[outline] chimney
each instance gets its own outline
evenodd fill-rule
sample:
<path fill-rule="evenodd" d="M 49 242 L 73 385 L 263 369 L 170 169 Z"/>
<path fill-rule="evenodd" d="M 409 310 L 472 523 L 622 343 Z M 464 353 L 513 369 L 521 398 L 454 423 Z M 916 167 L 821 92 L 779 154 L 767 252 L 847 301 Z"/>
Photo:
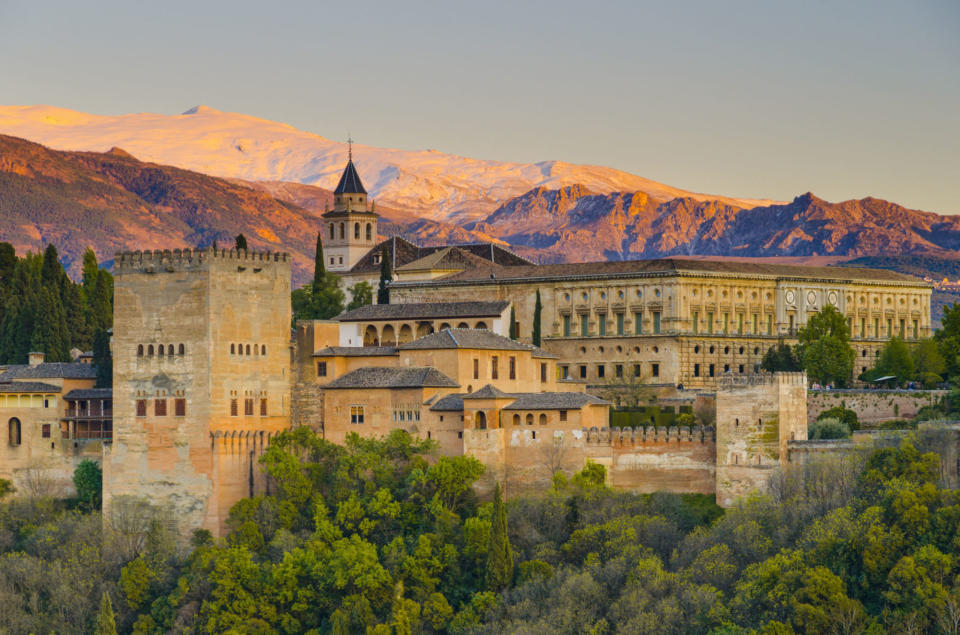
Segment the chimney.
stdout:
<path fill-rule="evenodd" d="M 44 362 L 45 354 L 42 352 L 28 352 L 28 363 L 30 367 L 35 367 Z"/>

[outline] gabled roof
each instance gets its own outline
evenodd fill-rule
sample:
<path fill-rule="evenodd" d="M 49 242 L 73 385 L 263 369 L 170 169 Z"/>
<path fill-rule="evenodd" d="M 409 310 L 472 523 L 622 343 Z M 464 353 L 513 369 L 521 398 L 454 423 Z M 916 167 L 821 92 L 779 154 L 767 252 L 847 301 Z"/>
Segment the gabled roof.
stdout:
<path fill-rule="evenodd" d="M 571 392 L 547 392 L 545 393 L 524 393 L 516 395 L 517 399 L 512 403 L 506 406 L 503 410 L 534 410 L 557 409 L 577 409 L 587 405 L 609 405 L 609 402 L 587 393 Z"/>
<path fill-rule="evenodd" d="M 96 365 L 82 363 L 49 362 L 35 365 L 18 365 L 8 366 L 5 371 L 0 374 L 0 383 L 26 379 L 96 379 Z"/>
<path fill-rule="evenodd" d="M 330 346 L 316 351 L 313 355 L 315 357 L 361 357 L 392 356 L 397 355 L 397 348 L 393 346 L 374 346 L 354 347 Z"/>
<path fill-rule="evenodd" d="M 64 395 L 64 399 L 76 400 L 77 399 L 112 399 L 113 393 L 111 388 L 96 388 L 92 389 L 79 389 L 73 390 Z"/>
<path fill-rule="evenodd" d="M 459 387 L 458 383 L 437 369 L 430 367 L 411 367 L 405 368 L 383 367 L 367 367 L 357 369 L 338 378 L 325 385 L 323 389 L 377 388 Z"/>
<path fill-rule="evenodd" d="M 487 399 L 510 398 L 511 395 L 489 384 L 472 393 L 465 395 L 462 399 Z"/>
<path fill-rule="evenodd" d="M 491 243 L 481 243 L 454 245 L 429 246 L 421 247 L 400 236 L 394 236 L 383 241 L 372 248 L 350 269 L 351 273 L 371 273 L 379 271 L 381 265 L 374 261 L 374 256 L 380 253 L 385 245 L 394 270 L 446 249 L 453 249 L 459 252 L 465 267 L 471 269 L 483 264 L 494 263 L 507 266 L 522 265 L 533 265 L 530 261 L 502 246 Z"/>
<path fill-rule="evenodd" d="M 455 246 L 447 246 L 433 253 L 397 268 L 397 272 L 404 272 L 434 270 L 461 271 L 478 266 L 485 266 L 489 261 L 468 251 Z"/>
<path fill-rule="evenodd" d="M 413 341 L 397 346 L 401 350 L 467 349 L 508 350 L 516 350 L 531 351 L 533 356 L 545 358 L 554 358 L 555 356 L 537 347 L 507 338 L 485 329 L 472 329 L 453 328 L 442 330 Z"/>
<path fill-rule="evenodd" d="M 458 411 L 462 412 L 464 409 L 464 394 L 449 394 L 436 401 L 430 408 L 431 411 Z"/>
<path fill-rule="evenodd" d="M 0 384 L 0 393 L 58 393 L 62 390 L 60 387 L 40 382 L 22 382 L 18 381 L 16 382 L 4 383 Z"/>
<path fill-rule="evenodd" d="M 380 320 L 408 320 L 450 318 L 471 317 L 499 317 L 509 305 L 509 301 L 500 301 L 484 302 L 451 302 L 366 305 L 340 314 L 335 319 L 342 322 Z"/>
<path fill-rule="evenodd" d="M 367 193 L 363 185 L 351 158 L 345 167 L 340 180 L 334 192 L 335 195 L 352 193 L 363 194 Z"/>

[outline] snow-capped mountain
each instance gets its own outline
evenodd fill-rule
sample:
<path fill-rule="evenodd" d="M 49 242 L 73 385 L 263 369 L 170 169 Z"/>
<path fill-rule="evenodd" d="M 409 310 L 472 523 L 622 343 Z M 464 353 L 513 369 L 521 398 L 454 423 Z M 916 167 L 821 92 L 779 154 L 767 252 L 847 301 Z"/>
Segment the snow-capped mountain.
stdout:
<path fill-rule="evenodd" d="M 95 115 L 49 106 L 0 106 L 0 133 L 25 138 L 59 150 L 85 150 L 103 152 L 118 146 L 143 161 L 171 165 L 216 176 L 257 181 L 291 181 L 333 189 L 347 158 L 347 144 L 295 129 L 288 125 L 241 114 L 224 112 L 200 105 L 179 115 L 141 113 L 112 116 Z M 597 193 L 642 191 L 658 202 L 684 197 L 698 201 L 713 200 L 743 208 L 772 203 L 766 200 L 739 199 L 688 192 L 610 168 L 549 161 L 537 163 L 515 163 L 473 159 L 430 150 L 410 151 L 354 144 L 354 157 L 370 194 L 388 207 L 423 218 L 463 223 L 482 219 L 508 200 L 538 187 L 553 189 L 576 185 Z"/>

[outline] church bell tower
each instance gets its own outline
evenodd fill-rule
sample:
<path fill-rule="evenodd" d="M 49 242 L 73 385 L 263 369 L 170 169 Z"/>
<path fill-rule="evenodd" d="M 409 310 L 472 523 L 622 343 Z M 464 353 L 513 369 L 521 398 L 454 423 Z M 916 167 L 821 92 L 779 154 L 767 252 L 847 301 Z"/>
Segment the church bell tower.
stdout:
<path fill-rule="evenodd" d="M 348 152 L 348 161 L 334 193 L 334 209 L 323 214 L 325 227 L 323 243 L 326 269 L 333 272 L 342 273 L 350 271 L 355 264 L 376 245 L 378 214 L 368 208 L 367 194 L 352 160 L 352 140 Z"/>

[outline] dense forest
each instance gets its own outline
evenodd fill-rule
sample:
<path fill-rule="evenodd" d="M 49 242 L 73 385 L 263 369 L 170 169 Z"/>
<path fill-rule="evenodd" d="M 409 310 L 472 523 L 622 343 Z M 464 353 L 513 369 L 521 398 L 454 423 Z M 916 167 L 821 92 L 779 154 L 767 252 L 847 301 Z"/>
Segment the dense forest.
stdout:
<path fill-rule="evenodd" d="M 270 494 L 242 500 L 230 511 L 228 537 L 216 541 L 204 530 L 193 533 L 189 546 L 178 540 L 168 514 L 141 501 L 117 501 L 104 524 L 92 495 L 71 503 L 21 497 L 0 505 L 0 629 L 10 633 L 86 632 L 183 633 L 725 633 L 958 633 L 960 617 L 960 491 L 942 489 L 940 457 L 930 450 L 945 447 L 944 431 L 924 431 L 898 445 L 816 462 L 775 476 L 770 495 L 753 497 L 724 512 L 705 496 L 614 492 L 604 485 L 604 468 L 590 464 L 569 479 L 558 473 L 549 492 L 509 499 L 478 502 L 471 487 L 484 469 L 473 457 L 427 459 L 434 448 L 399 431 L 380 441 L 352 437 L 344 447 L 325 442 L 304 427 L 283 433 L 260 460 L 271 480 Z"/>
<path fill-rule="evenodd" d="M 112 327 L 113 276 L 107 271 L 99 268 L 95 253 L 88 248 L 83 256 L 82 281 L 76 284 L 67 276 L 59 260 L 56 246 L 48 245 L 42 254 L 29 253 L 19 258 L 10 243 L 0 243 L 0 364 L 25 364 L 28 352 L 43 352 L 47 362 L 71 361 L 70 351 L 74 348 L 90 352 L 98 338 L 105 346 L 109 341 L 107 334 Z"/>

